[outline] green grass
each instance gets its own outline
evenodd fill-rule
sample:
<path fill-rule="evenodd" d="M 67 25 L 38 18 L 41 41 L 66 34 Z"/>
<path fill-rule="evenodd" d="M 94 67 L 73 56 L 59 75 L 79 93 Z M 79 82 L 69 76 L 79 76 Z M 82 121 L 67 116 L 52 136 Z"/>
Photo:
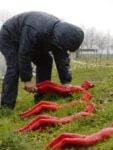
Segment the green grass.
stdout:
<path fill-rule="evenodd" d="M 113 122 L 113 68 L 98 68 L 94 67 L 90 68 L 82 67 L 78 68 L 75 64 L 72 64 L 73 79 L 72 84 L 75 85 L 81 84 L 84 80 L 91 80 L 95 85 L 94 89 L 90 89 L 91 94 L 92 92 L 93 97 L 91 101 L 95 103 L 96 105 L 96 112 L 91 116 L 87 118 L 83 119 L 79 119 L 72 122 L 64 125 L 62 126 L 48 127 L 47 131 L 41 132 L 38 131 L 21 134 L 16 134 L 15 131 L 29 122 L 29 121 L 34 118 L 32 117 L 26 119 L 22 119 L 19 117 L 19 113 L 33 106 L 33 94 L 29 94 L 23 90 L 23 85 L 24 84 L 20 83 L 19 88 L 19 92 L 15 109 L 13 111 L 8 109 L 0 110 L 0 150 L 43 150 L 47 143 L 62 132 L 68 132 L 84 134 L 89 134 L 94 133 L 102 129 L 110 126 Z M 61 117 L 69 115 L 80 111 L 84 109 L 84 104 L 79 104 L 81 105 L 71 107 L 69 108 L 62 108 L 55 112 L 48 112 L 46 113 L 54 116 Z M 111 138 L 101 142 L 92 147 L 86 148 L 81 148 L 78 150 L 113 150 L 113 135 Z M 52 100 L 58 103 L 66 103 L 73 99 L 78 99 L 80 95 L 76 94 L 73 94 L 73 95 L 69 97 L 64 97 L 66 98 L 56 95 L 47 95 L 46 94 L 45 99 L 50 100 Z M 56 71 L 54 68 L 53 73 L 52 80 L 58 82 L 59 82 Z M 76 148 L 72 149 L 70 150 L 76 150 Z"/>

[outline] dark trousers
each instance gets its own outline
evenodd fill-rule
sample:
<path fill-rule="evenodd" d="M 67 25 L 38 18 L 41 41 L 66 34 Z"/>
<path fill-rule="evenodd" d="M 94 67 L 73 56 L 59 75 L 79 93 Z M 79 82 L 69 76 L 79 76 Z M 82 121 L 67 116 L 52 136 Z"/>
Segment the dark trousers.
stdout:
<path fill-rule="evenodd" d="M 47 80 L 51 80 L 51 76 L 52 70 L 53 59 L 50 53 L 49 53 L 45 55 L 41 55 L 37 58 L 37 62 L 35 62 L 36 66 L 36 83 L 37 83 Z M 34 95 L 34 102 L 36 103 L 42 99 L 43 99 L 43 94 L 40 94 L 38 93 Z"/>
<path fill-rule="evenodd" d="M 5 58 L 7 67 L 6 74 L 5 74 L 2 86 L 1 101 L 1 105 L 4 106 L 8 107 L 13 109 L 15 107 L 16 99 L 18 91 L 18 82 L 19 76 L 18 61 L 18 55 L 16 50 L 14 49 L 16 48 L 3 47 L 0 49 Z"/>
<path fill-rule="evenodd" d="M 38 56 L 37 58 L 36 67 L 36 83 L 37 83 L 47 80 L 51 80 L 51 76 L 52 68 L 53 59 L 50 53 L 47 54 Z"/>
<path fill-rule="evenodd" d="M 15 107 L 16 101 L 18 90 L 19 71 L 18 60 L 18 54 L 16 49 L 15 48 L 3 47 L 1 48 L 0 46 L 0 49 L 6 60 L 7 68 L 6 73 L 4 77 L 2 88 L 1 99 L 1 105 L 4 106 L 8 107 L 13 109 Z M 52 58 L 50 54 L 45 54 L 47 55 L 44 55 L 37 57 L 36 70 L 36 83 L 41 82 L 45 80 L 50 80 L 51 78 L 52 62 Z M 35 99 L 37 98 L 35 95 Z"/>

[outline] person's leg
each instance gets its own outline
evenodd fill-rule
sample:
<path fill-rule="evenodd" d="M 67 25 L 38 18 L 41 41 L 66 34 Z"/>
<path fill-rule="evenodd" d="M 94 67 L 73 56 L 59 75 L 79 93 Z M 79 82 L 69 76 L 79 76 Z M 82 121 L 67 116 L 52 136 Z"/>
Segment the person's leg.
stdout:
<path fill-rule="evenodd" d="M 47 80 L 51 80 L 51 76 L 52 68 L 53 59 L 50 53 L 49 53 L 45 55 L 41 55 L 38 59 L 36 71 L 36 81 L 37 83 Z"/>
<path fill-rule="evenodd" d="M 1 104 L 2 108 L 4 106 L 10 108 L 12 108 L 12 110 L 15 106 L 17 96 L 18 88 L 19 71 L 18 66 L 18 56 L 16 50 L 11 48 L 6 47 L 4 48 L 3 48 L 2 52 L 5 57 L 7 66 L 6 74 L 5 74 L 2 86 L 1 100 Z"/>
<path fill-rule="evenodd" d="M 51 80 L 52 67 L 53 59 L 50 53 L 47 53 L 49 54 L 39 56 L 38 61 L 37 59 L 36 70 L 36 83 L 39 83 L 43 81 L 50 80 Z M 34 102 L 36 103 L 41 99 L 43 98 L 43 94 L 36 94 L 34 97 Z"/>

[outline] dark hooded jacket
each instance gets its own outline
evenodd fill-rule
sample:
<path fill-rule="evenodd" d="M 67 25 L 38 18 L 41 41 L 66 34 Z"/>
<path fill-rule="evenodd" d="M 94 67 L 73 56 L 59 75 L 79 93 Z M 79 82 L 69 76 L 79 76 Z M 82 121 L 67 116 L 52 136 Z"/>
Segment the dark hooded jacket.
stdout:
<path fill-rule="evenodd" d="M 8 20 L 3 24 L 0 35 L 0 45 L 12 48 L 18 51 L 19 63 L 19 70 L 22 81 L 27 81 L 31 80 L 32 75 L 32 71 L 31 62 L 37 62 L 33 59 L 41 55 L 46 54 L 50 51 L 52 51 L 56 64 L 61 82 L 63 83 L 67 83 L 71 81 L 71 75 L 69 62 L 69 57 L 68 50 L 73 51 L 74 51 L 79 48 L 79 47 L 83 40 L 84 35 L 82 30 L 80 28 L 68 23 L 64 22 L 62 22 L 57 18 L 49 14 L 42 12 L 27 12 L 13 17 Z"/>

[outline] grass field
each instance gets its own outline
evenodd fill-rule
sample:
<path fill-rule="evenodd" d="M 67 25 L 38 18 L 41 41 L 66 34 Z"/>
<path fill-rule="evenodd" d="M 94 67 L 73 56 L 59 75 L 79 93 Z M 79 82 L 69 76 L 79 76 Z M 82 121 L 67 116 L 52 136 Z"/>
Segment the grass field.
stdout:
<path fill-rule="evenodd" d="M 33 117 L 33 116 L 26 119 L 22 119 L 19 117 L 19 113 L 26 110 L 27 109 L 32 106 L 33 106 L 33 94 L 29 94 L 23 90 L 23 85 L 24 84 L 20 83 L 19 88 L 19 92 L 16 106 L 14 110 L 12 111 L 7 109 L 3 110 L 0 110 L 0 150 L 44 150 L 44 148 L 50 140 L 51 140 L 58 135 L 63 132 L 69 132 L 83 134 L 89 134 L 94 133 L 102 129 L 110 126 L 113 122 L 113 68 L 93 67 L 82 67 L 78 68 L 75 64 L 72 64 L 73 79 L 72 84 L 75 85 L 81 84 L 84 80 L 88 80 L 92 81 L 95 85 L 95 87 L 89 90 L 92 93 L 93 97 L 91 101 L 95 103 L 96 105 L 96 111 L 92 116 L 82 119 L 78 119 L 70 123 L 66 124 L 62 126 L 48 127 L 47 131 L 41 132 L 38 131 L 21 134 L 16 134 L 15 131 L 29 122 Z M 62 108 L 55 112 L 47 112 L 47 114 L 60 117 L 65 116 L 67 116 L 76 112 L 83 110 L 84 106 L 85 105 L 81 104 L 80 105 L 68 108 Z M 79 150 L 113 150 L 113 135 L 111 138 L 101 142 L 96 145 L 92 147 L 86 148 L 79 148 Z M 56 95 L 45 95 L 45 99 L 50 100 L 52 100 L 59 103 L 66 103 L 70 101 L 70 100 L 77 99 L 79 98 L 80 94 L 73 94 L 72 96 L 63 98 L 63 97 Z M 54 81 L 59 82 L 56 71 L 54 68 L 53 72 L 52 81 Z M 76 148 L 72 148 L 71 150 L 76 150 Z M 0 83 L 1 85 L 1 80 Z"/>

